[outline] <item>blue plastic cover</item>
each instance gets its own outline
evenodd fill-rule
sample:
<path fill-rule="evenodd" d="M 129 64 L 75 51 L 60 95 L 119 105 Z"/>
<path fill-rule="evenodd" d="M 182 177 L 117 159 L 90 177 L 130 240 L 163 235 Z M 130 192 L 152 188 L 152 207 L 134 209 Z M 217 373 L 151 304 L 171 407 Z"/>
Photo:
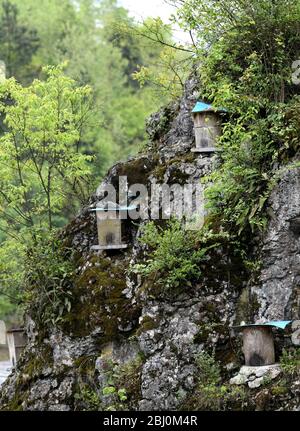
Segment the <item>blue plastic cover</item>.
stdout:
<path fill-rule="evenodd" d="M 258 324 L 247 324 L 234 327 L 236 329 L 241 329 L 252 327 L 256 327 L 269 326 L 284 330 L 292 321 L 291 320 L 289 321 L 272 321 L 264 323 Z"/>
<path fill-rule="evenodd" d="M 283 330 L 291 323 L 293 322 L 291 321 L 273 321 L 265 323 L 266 326 L 273 326 Z"/>
<path fill-rule="evenodd" d="M 211 104 L 207 104 L 201 101 L 198 101 L 195 106 L 192 112 L 195 113 L 208 112 L 210 111 L 215 112 L 219 111 L 220 112 L 225 112 L 226 110 L 222 108 L 214 108 Z"/>

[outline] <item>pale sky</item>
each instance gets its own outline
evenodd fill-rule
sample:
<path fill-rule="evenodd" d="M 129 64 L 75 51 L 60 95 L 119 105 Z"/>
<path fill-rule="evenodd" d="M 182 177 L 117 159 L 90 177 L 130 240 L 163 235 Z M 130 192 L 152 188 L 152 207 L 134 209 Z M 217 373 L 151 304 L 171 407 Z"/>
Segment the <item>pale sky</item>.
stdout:
<path fill-rule="evenodd" d="M 172 6 L 165 3 L 164 0 L 119 0 L 119 4 L 129 10 L 131 15 L 132 15 L 138 19 L 146 18 L 148 16 L 157 17 L 161 17 L 167 23 L 169 16 L 173 13 L 174 9 Z"/>
<path fill-rule="evenodd" d="M 131 16 L 135 17 L 137 21 L 141 21 L 145 18 L 150 16 L 153 17 L 160 17 L 165 23 L 169 23 L 169 17 L 177 10 L 169 4 L 165 3 L 164 0 L 119 0 L 119 4 L 129 10 Z M 173 29 L 173 36 L 176 41 L 181 42 L 190 42 L 190 36 L 186 33 L 185 33 L 176 26 Z"/>

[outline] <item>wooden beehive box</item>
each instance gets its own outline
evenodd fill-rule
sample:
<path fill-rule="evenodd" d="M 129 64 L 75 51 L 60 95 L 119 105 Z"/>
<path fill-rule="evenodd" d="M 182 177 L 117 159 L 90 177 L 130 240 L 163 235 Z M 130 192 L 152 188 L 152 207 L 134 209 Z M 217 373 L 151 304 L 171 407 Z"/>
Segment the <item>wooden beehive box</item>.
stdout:
<path fill-rule="evenodd" d="M 13 367 L 15 367 L 26 345 L 26 335 L 24 329 L 20 328 L 21 329 L 13 329 L 9 331 L 7 331 L 7 340 L 9 352 L 10 360 Z"/>
<path fill-rule="evenodd" d="M 220 110 L 216 110 L 210 105 L 206 104 L 202 102 L 197 102 L 192 112 L 193 114 L 194 127 L 195 139 L 195 148 L 192 149 L 192 152 L 207 153 L 216 151 L 216 142 L 218 138 L 221 134 L 221 120 L 220 113 L 225 111 Z"/>

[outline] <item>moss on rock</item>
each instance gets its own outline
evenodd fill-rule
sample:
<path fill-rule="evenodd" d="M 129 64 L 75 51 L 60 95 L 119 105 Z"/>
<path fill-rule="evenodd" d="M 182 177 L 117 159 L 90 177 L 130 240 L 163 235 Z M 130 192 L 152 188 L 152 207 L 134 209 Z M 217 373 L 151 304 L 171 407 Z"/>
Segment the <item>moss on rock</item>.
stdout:
<path fill-rule="evenodd" d="M 75 280 L 73 297 L 77 300 L 73 302 L 71 310 L 64 318 L 63 329 L 72 336 L 79 337 L 88 336 L 95 328 L 101 328 L 102 332 L 101 337 L 101 344 L 118 337 L 123 328 L 130 327 L 134 327 L 140 314 L 140 310 L 139 306 L 133 306 L 123 293 L 126 288 L 125 272 L 129 265 L 129 261 L 125 258 L 122 260 L 111 259 L 107 257 L 95 256 L 85 262 L 85 268 Z"/>

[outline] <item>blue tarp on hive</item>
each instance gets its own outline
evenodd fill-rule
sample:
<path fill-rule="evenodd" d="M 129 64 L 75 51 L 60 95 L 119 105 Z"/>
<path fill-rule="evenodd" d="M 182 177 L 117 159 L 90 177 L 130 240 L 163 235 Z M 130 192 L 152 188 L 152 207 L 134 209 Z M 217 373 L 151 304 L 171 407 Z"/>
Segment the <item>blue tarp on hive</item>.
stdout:
<path fill-rule="evenodd" d="M 212 105 L 207 104 L 203 102 L 197 102 L 192 112 L 195 113 L 207 111 L 212 111 L 214 110 L 212 106 Z"/>
<path fill-rule="evenodd" d="M 201 101 L 198 101 L 195 106 L 192 112 L 195 113 L 207 112 L 211 111 L 215 112 L 219 111 L 220 112 L 226 112 L 226 110 L 222 108 L 216 108 L 211 105 L 212 104 L 207 104 Z"/>
<path fill-rule="evenodd" d="M 283 330 L 291 323 L 293 322 L 291 321 L 273 321 L 265 323 L 265 326 L 273 326 Z"/>
<path fill-rule="evenodd" d="M 284 330 L 292 321 L 291 320 L 289 321 L 272 321 L 263 323 L 251 324 L 239 325 L 241 326 L 234 327 L 234 329 L 243 329 L 251 327 L 256 327 L 269 326 Z"/>

